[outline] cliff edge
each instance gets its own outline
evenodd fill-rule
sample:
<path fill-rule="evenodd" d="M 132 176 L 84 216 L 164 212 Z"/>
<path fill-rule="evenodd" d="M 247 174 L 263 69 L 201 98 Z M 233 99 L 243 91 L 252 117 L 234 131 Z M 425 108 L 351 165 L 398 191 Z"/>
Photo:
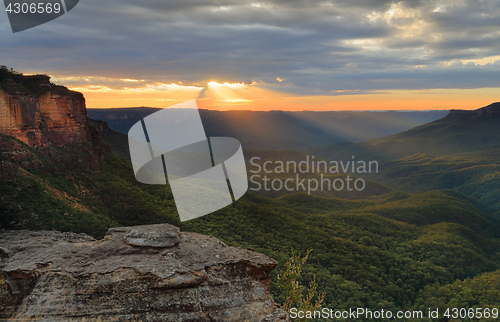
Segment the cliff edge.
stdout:
<path fill-rule="evenodd" d="M 276 267 L 276 262 L 267 256 L 239 248 L 228 247 L 216 238 L 188 232 L 180 232 L 178 228 L 167 224 L 144 226 L 111 228 L 103 240 L 97 240 L 84 234 L 64 233 L 53 231 L 0 231 L 0 320 L 15 321 L 225 321 L 287 321 L 287 315 L 275 305 L 268 291 L 270 284 L 269 274 Z"/>
<path fill-rule="evenodd" d="M 37 75 L 25 76 L 8 69 L 3 66 L 0 70 L 0 133 L 14 137 L 33 147 L 38 147 L 48 145 L 59 145 L 80 144 L 94 140 L 97 133 L 88 124 L 84 95 L 78 92 L 71 91 L 64 87 L 55 85 L 50 82 L 50 77 L 45 75 Z"/>

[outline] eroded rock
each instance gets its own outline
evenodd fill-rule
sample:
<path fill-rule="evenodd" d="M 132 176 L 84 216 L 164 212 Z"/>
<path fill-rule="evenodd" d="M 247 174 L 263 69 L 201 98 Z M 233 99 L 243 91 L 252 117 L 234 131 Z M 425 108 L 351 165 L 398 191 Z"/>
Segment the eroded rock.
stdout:
<path fill-rule="evenodd" d="M 12 231 L 0 231 L 0 246 L 8 256 L 0 256 L 0 320 L 15 321 L 230 321 L 287 321 L 287 315 L 276 307 L 268 291 L 270 284 L 269 274 L 276 265 L 275 261 L 264 255 L 238 248 L 229 247 L 215 238 L 194 233 L 180 232 L 175 226 L 163 225 L 111 228 L 104 239 L 96 241 L 91 237 L 81 234 L 52 232 Z"/>
<path fill-rule="evenodd" d="M 74 92 L 67 90 L 63 92 L 59 92 L 48 90 L 44 93 L 38 96 L 23 94 L 12 94 L 0 89 L 0 109 L 1 113 L 0 122 L 0 133 L 12 136 L 32 146 L 43 146 L 49 144 L 62 145 L 86 143 L 92 141 L 92 134 L 89 129 L 86 115 L 85 100 L 81 93 Z"/>
<path fill-rule="evenodd" d="M 164 247 L 171 247 L 177 245 L 179 242 L 180 231 L 177 227 L 169 225 L 145 226 L 132 227 L 128 229 L 122 229 L 128 232 L 123 238 L 123 239 L 127 244 L 135 246 Z M 117 230 L 115 229 L 110 231 L 113 232 Z"/>

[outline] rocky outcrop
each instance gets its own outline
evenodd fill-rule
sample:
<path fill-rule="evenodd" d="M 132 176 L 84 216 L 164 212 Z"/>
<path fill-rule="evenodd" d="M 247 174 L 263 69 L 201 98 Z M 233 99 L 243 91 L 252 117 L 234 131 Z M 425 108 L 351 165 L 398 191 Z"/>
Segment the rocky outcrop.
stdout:
<path fill-rule="evenodd" d="M 287 315 L 276 307 L 268 292 L 270 283 L 269 274 L 276 265 L 275 261 L 264 255 L 238 248 L 229 247 L 215 238 L 194 233 L 180 232 L 176 227 L 165 224 L 160 225 L 114 228 L 110 229 L 104 239 L 97 241 L 87 235 L 49 231 L 0 231 L 0 320 L 15 321 L 194 321 L 287 321 Z"/>
<path fill-rule="evenodd" d="M 88 123 L 86 114 L 85 99 L 81 93 L 71 91 L 61 86 L 55 86 L 50 83 L 50 77 L 44 75 L 26 76 L 17 76 L 17 83 L 10 79 L 2 80 L 3 85 L 0 89 L 0 133 L 12 136 L 32 146 L 43 146 L 51 144 L 60 145 L 79 144 L 92 141 L 94 133 Z M 33 89 L 28 92 L 27 88 Z"/>
<path fill-rule="evenodd" d="M 101 137 L 102 138 L 104 138 L 108 136 L 113 134 L 114 131 L 110 129 L 110 128 L 107 122 L 106 121 L 96 120 L 89 118 L 88 119 L 89 124 L 93 126 L 97 131 Z"/>

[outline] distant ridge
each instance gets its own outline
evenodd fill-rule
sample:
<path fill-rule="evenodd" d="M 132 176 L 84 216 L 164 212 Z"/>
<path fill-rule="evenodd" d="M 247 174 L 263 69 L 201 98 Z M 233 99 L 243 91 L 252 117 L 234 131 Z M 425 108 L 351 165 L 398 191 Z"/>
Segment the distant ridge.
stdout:
<path fill-rule="evenodd" d="M 370 176 L 369 179 L 376 181 L 395 189 L 415 193 L 441 189 L 452 189 L 466 194 L 477 199 L 491 211 L 500 215 L 500 135 L 500 103 L 494 103 L 485 107 L 472 111 L 453 110 L 446 117 L 395 135 L 360 143 L 344 142 L 314 149 L 308 149 L 302 152 L 329 160 L 347 160 L 354 156 L 359 159 L 380 161 L 380 172 L 376 175 Z"/>
<path fill-rule="evenodd" d="M 429 111 L 407 112 L 390 111 L 384 112 L 372 112 L 328 111 L 324 112 L 302 111 L 295 112 L 287 111 L 221 111 L 200 109 L 200 115 L 206 131 L 209 136 L 224 136 L 233 137 L 239 140 L 244 148 L 250 150 L 270 150 L 299 149 L 323 146 L 337 142 L 346 141 L 358 142 L 382 137 L 404 131 L 425 123 L 444 117 L 449 111 Z M 91 119 L 106 121 L 113 130 L 126 134 L 131 126 L 146 116 L 160 110 L 156 108 L 138 107 L 132 108 L 88 109 L 88 115 Z"/>
<path fill-rule="evenodd" d="M 475 110 L 453 110 L 443 118 L 411 129 L 397 134 L 378 139 L 371 140 L 360 143 L 342 142 L 323 147 L 305 150 L 310 154 L 314 154 L 329 159 L 347 159 L 353 156 L 372 159 L 397 159 L 420 154 L 426 154 L 437 157 L 460 153 L 479 151 L 496 148 L 500 148 L 500 142 L 498 138 L 500 134 L 500 103 L 494 103 L 485 107 Z"/>
<path fill-rule="evenodd" d="M 475 110 L 451 110 L 447 117 L 451 119 L 454 118 L 485 118 L 500 117 L 500 102 L 496 102 L 489 105 L 479 109 Z"/>

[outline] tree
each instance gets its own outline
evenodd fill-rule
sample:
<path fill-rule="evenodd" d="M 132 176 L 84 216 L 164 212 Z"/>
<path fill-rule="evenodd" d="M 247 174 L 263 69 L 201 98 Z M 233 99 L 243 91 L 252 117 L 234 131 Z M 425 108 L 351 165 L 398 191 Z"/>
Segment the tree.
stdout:
<path fill-rule="evenodd" d="M 292 255 L 286 264 L 285 271 L 282 275 L 278 275 L 277 286 L 280 291 L 284 302 L 281 308 L 287 312 L 289 312 L 292 307 L 297 309 L 299 311 L 314 311 L 320 307 L 326 293 L 319 294 L 313 305 L 313 300 L 316 296 L 317 290 L 317 284 L 314 276 L 312 281 L 309 284 L 308 288 L 298 282 L 303 266 L 312 250 L 308 250 L 304 258 L 300 259 L 300 257 L 292 252 Z M 311 319 L 297 319 L 297 321 L 307 321 Z"/>

